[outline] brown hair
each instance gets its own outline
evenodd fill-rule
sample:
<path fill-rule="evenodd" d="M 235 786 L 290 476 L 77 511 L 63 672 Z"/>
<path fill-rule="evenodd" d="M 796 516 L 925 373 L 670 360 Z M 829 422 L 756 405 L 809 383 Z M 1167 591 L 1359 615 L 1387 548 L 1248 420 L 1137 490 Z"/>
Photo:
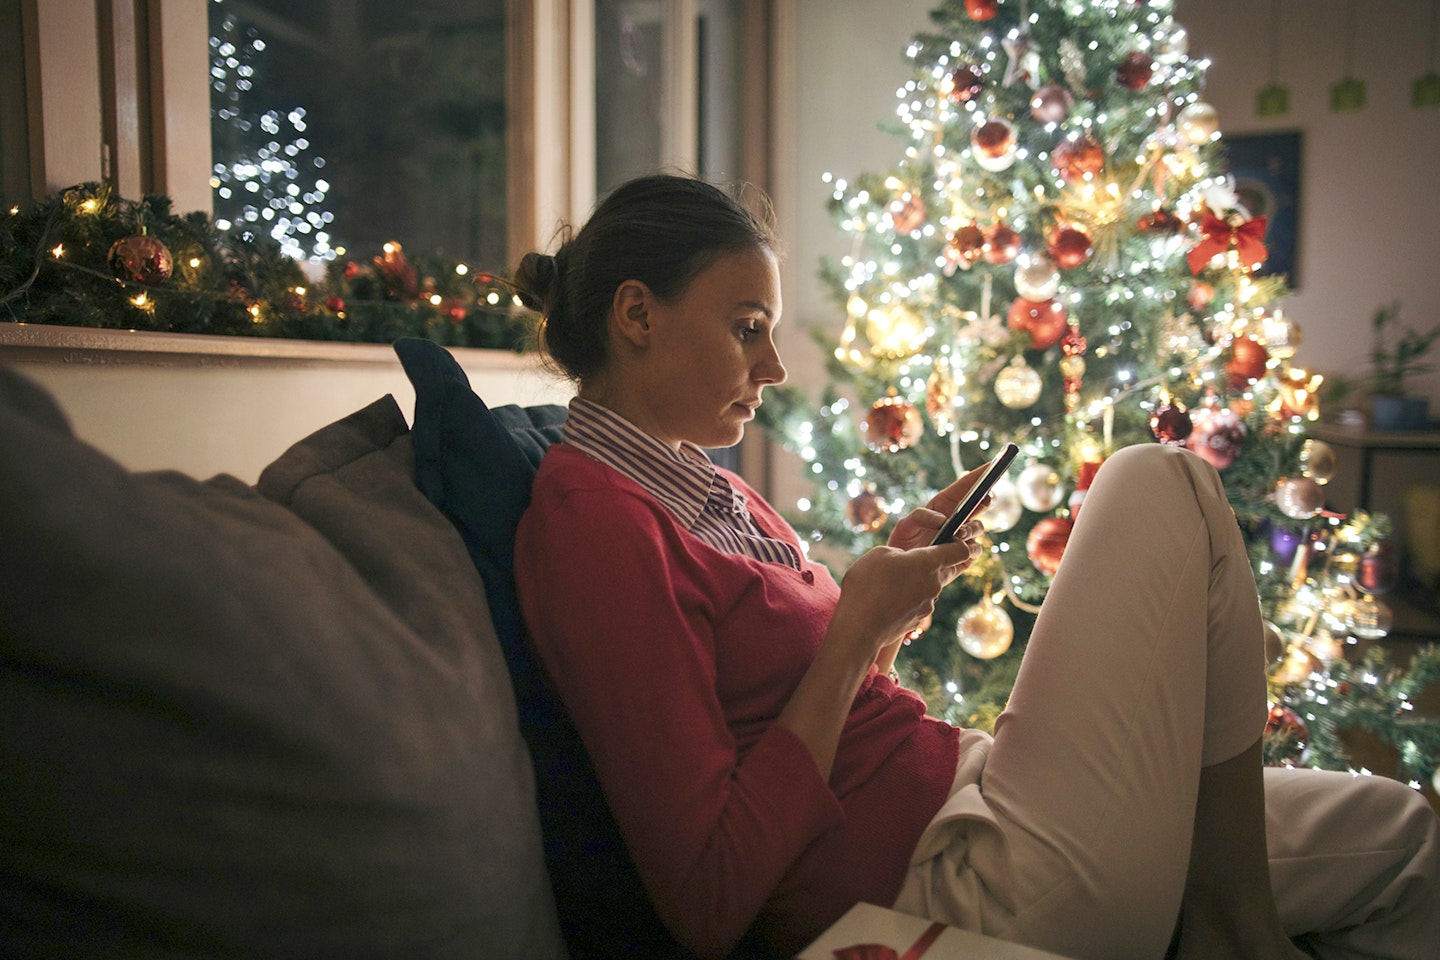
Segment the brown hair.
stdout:
<path fill-rule="evenodd" d="M 599 203 L 581 231 L 566 240 L 553 256 L 532 251 L 522 258 L 512 278 L 522 302 L 542 315 L 539 339 L 541 348 L 568 377 L 579 382 L 602 371 L 608 362 L 607 319 L 615 291 L 626 280 L 639 280 L 665 301 L 679 297 L 690 282 L 720 255 L 758 247 L 778 253 L 770 204 L 757 188 L 742 188 L 745 200 L 707 182 L 689 177 L 660 174 L 636 178 L 614 189 Z"/>

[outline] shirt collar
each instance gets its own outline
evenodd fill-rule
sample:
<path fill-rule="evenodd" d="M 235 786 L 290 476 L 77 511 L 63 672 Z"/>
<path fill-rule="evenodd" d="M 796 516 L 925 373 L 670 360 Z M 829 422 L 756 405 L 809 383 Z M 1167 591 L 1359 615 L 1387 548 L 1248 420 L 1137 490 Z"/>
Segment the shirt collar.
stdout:
<path fill-rule="evenodd" d="M 679 452 L 608 408 L 576 396 L 570 402 L 568 415 L 563 428 L 564 441 L 634 480 L 659 501 L 687 528 L 692 528 L 703 510 L 718 475 L 717 468 L 701 448 L 684 441 Z"/>

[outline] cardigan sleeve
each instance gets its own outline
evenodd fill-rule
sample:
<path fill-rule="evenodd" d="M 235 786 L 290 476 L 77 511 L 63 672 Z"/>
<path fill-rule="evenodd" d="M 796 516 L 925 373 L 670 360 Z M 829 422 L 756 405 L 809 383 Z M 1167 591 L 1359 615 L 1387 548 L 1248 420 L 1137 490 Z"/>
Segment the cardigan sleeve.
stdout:
<path fill-rule="evenodd" d="M 681 943 L 701 956 L 723 956 L 737 943 L 797 857 L 822 832 L 843 820 L 841 808 L 804 744 L 789 730 L 773 723 L 741 758 L 716 693 L 715 611 L 702 576 L 681 559 L 672 539 L 682 534 L 652 500 L 613 490 L 572 490 L 558 500 L 532 504 L 518 532 L 516 576 L 525 619 L 538 652 L 585 742 L 608 802 L 658 914 Z"/>

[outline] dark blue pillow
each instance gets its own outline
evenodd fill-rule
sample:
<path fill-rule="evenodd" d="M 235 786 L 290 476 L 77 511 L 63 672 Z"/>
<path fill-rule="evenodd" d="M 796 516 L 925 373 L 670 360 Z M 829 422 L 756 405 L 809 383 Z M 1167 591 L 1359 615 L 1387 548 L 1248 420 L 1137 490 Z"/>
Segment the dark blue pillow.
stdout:
<path fill-rule="evenodd" d="M 576 731 L 525 638 L 513 580 L 513 545 L 517 523 L 529 501 L 531 484 L 544 449 L 560 438 L 566 408 L 557 405 L 488 407 L 473 391 L 462 368 L 444 348 L 426 339 L 405 338 L 393 345 L 417 396 L 412 432 L 418 488 L 456 525 L 484 581 L 495 627 L 509 667 L 523 734 L 532 756 L 547 865 L 561 923 L 573 958 L 678 958 L 688 956 L 663 926 L 645 894 Z"/>

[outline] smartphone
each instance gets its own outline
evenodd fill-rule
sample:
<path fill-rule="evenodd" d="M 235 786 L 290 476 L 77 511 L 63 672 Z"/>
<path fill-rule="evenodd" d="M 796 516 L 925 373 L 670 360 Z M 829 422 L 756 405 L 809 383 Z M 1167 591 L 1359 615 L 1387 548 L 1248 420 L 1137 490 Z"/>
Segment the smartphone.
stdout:
<path fill-rule="evenodd" d="M 949 542 L 953 540 L 957 531 L 977 510 L 984 499 L 1013 462 L 1018 454 L 1018 446 L 1012 442 L 1006 444 L 988 464 L 952 514 L 942 526 L 931 545 Z"/>

